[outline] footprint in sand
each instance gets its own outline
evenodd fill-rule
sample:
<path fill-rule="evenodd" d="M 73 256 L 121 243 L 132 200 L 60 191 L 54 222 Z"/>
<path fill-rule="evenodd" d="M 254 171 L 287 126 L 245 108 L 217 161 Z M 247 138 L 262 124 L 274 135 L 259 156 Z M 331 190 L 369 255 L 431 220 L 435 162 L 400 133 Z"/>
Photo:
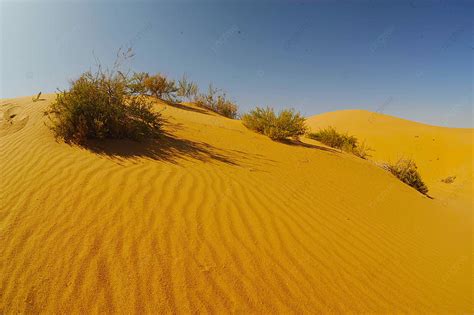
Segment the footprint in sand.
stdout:
<path fill-rule="evenodd" d="M 12 106 L 5 109 L 0 109 L 0 138 L 7 135 L 12 134 L 20 130 L 27 124 L 29 117 L 26 113 L 25 115 L 23 108 L 19 106 Z"/>

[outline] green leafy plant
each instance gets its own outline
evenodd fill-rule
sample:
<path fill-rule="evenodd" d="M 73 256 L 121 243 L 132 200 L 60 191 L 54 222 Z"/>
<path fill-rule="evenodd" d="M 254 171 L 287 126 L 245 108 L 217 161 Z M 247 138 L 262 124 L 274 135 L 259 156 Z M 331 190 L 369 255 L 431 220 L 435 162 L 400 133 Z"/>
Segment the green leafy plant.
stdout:
<path fill-rule="evenodd" d="M 248 128 L 269 137 L 273 140 L 284 140 L 288 138 L 292 138 L 297 139 L 306 132 L 305 118 L 298 112 L 293 109 L 285 109 L 276 114 L 273 108 L 267 107 L 266 108 L 256 107 L 256 108 L 245 114 L 242 117 L 243 124 Z"/>
<path fill-rule="evenodd" d="M 417 169 L 416 163 L 410 159 L 399 159 L 396 163 L 392 164 L 389 163 L 384 165 L 384 168 L 388 170 L 399 179 L 403 182 L 414 188 L 423 194 L 428 194 L 428 188 L 422 179 Z"/>

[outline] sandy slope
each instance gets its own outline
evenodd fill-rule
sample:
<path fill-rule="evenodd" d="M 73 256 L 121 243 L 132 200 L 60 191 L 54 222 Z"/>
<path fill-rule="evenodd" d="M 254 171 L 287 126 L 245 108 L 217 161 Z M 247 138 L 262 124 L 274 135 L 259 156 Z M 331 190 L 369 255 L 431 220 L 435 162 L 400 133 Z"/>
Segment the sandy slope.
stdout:
<path fill-rule="evenodd" d="M 396 161 L 401 157 L 411 158 L 415 160 L 419 168 L 420 173 L 430 189 L 429 194 L 442 202 L 455 208 L 469 208 L 473 210 L 474 199 L 473 176 L 473 167 L 474 129 L 462 128 L 450 128 L 431 126 L 377 113 L 361 110 L 343 110 L 345 111 L 330 112 L 308 118 L 308 125 L 315 131 L 322 127 L 333 126 L 342 131 L 346 131 L 366 141 L 368 145 L 375 150 L 371 153 L 373 161 Z M 455 182 L 448 184 L 444 183 L 440 180 L 449 176 L 456 176 Z"/>
<path fill-rule="evenodd" d="M 166 106 L 162 113 L 168 120 L 167 133 L 158 146 L 121 142 L 98 144 L 91 151 L 56 142 L 44 124 L 42 112 L 53 96 L 46 96 L 47 101 L 32 103 L 30 97 L 0 101 L 2 113 L 14 107 L 15 117 L 7 113 L 1 123 L 0 145 L 1 159 L 0 250 L 0 313 L 27 312 L 102 312 L 255 313 L 322 312 L 345 313 L 350 312 L 465 313 L 473 311 L 472 282 L 472 211 L 464 209 L 453 210 L 437 200 L 428 199 L 369 162 L 316 146 L 315 142 L 305 145 L 279 144 L 245 129 L 240 123 L 189 107 L 177 108 Z"/>

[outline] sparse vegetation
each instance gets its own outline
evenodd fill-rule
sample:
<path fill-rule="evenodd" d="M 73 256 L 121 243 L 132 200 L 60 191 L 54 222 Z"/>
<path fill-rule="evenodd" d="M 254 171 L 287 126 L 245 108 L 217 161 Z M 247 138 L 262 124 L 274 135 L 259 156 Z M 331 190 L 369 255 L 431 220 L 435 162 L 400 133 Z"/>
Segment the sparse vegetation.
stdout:
<path fill-rule="evenodd" d="M 403 182 L 414 188 L 423 194 L 428 194 L 428 188 L 423 181 L 417 169 L 417 167 L 414 161 L 410 159 L 399 159 L 396 163 L 392 164 L 385 164 L 384 168 L 388 170 Z"/>
<path fill-rule="evenodd" d="M 321 129 L 317 132 L 313 133 L 308 133 L 307 137 L 319 141 L 331 147 L 339 149 L 345 149 L 346 151 L 350 151 L 357 146 L 357 138 L 351 136 L 346 133 L 345 134 L 337 132 L 335 128 L 331 126 L 327 128 Z"/>
<path fill-rule="evenodd" d="M 273 140 L 283 140 L 290 138 L 298 139 L 300 135 L 304 135 L 307 130 L 305 123 L 305 118 L 298 112 L 293 109 L 285 109 L 276 114 L 273 108 L 268 107 L 264 108 L 256 107 L 255 109 L 243 115 L 242 118 L 243 123 L 246 127 L 259 133 L 261 133 L 269 137 Z"/>
<path fill-rule="evenodd" d="M 201 94 L 196 97 L 195 100 L 196 105 L 213 111 L 226 117 L 233 119 L 237 118 L 238 110 L 238 106 L 232 102 L 227 98 L 226 94 L 215 88 L 210 84 L 208 88 L 208 92 L 205 94 Z"/>
<path fill-rule="evenodd" d="M 45 113 L 51 120 L 51 128 L 57 137 L 61 138 L 68 142 L 79 144 L 84 144 L 87 139 L 126 138 L 137 140 L 155 136 L 160 130 L 161 121 L 159 113 L 153 112 L 150 103 L 144 95 L 137 95 L 136 87 L 130 84 L 133 80 L 118 71 L 103 71 L 99 68 L 97 73 L 86 72 L 76 80 L 72 81 L 68 90 L 60 91 L 56 99 Z"/>
<path fill-rule="evenodd" d="M 139 77 L 139 79 L 144 79 L 141 81 L 137 81 L 144 85 L 143 86 L 148 94 L 164 100 L 175 102 L 176 100 L 176 93 L 178 92 L 178 88 L 174 80 L 168 79 L 165 75 L 157 73 L 159 74 L 152 75 L 144 74 L 140 75 L 144 77 Z"/>
<path fill-rule="evenodd" d="M 357 145 L 351 149 L 350 153 L 354 154 L 356 156 L 363 159 L 367 159 L 371 156 L 369 152 L 374 150 L 366 144 L 365 141 L 363 141 L 359 144 L 360 143 L 355 144 Z"/>
<path fill-rule="evenodd" d="M 346 133 L 340 133 L 332 126 L 322 129 L 317 132 L 313 133 L 308 133 L 307 137 L 321 142 L 331 147 L 339 149 L 343 151 L 351 153 L 361 158 L 366 159 L 370 156 L 368 152 L 373 150 L 363 141 L 359 144 L 357 138 L 353 136 Z"/>
<path fill-rule="evenodd" d="M 179 80 L 178 81 L 178 85 L 177 96 L 185 98 L 189 101 L 193 100 L 198 94 L 198 88 L 197 84 L 187 79 L 186 75 L 182 75 L 184 76 Z"/>
<path fill-rule="evenodd" d="M 456 178 L 456 176 L 449 176 L 443 179 L 441 179 L 441 182 L 449 184 L 454 182 Z"/>
<path fill-rule="evenodd" d="M 139 73 L 134 73 L 128 80 L 128 87 L 131 94 L 136 95 L 143 95 L 147 94 L 147 88 L 145 85 L 145 81 L 149 78 L 149 74 L 145 72 L 137 72 Z M 126 80 L 126 76 L 122 74 L 122 75 Z"/>

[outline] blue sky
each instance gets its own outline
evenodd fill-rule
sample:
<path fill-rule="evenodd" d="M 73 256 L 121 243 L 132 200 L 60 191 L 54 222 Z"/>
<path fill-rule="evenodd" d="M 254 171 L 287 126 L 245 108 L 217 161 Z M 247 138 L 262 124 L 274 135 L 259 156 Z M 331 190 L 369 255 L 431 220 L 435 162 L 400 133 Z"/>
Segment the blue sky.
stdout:
<path fill-rule="evenodd" d="M 367 109 L 431 124 L 458 127 L 473 127 L 472 101 L 473 87 L 473 57 L 474 47 L 472 22 L 474 2 L 403 0 L 397 1 L 239 1 L 155 1 L 133 2 L 129 1 L 67 2 L 35 1 L 17 2 L 0 0 L 0 67 L 0 98 L 50 92 L 67 87 L 68 81 L 94 66 L 94 54 L 105 66 L 112 63 L 118 48 L 132 45 L 136 55 L 126 67 L 136 71 L 161 72 L 178 79 L 184 72 L 204 90 L 209 82 L 222 89 L 245 111 L 255 106 L 294 107 L 306 115 L 342 109 Z"/>

